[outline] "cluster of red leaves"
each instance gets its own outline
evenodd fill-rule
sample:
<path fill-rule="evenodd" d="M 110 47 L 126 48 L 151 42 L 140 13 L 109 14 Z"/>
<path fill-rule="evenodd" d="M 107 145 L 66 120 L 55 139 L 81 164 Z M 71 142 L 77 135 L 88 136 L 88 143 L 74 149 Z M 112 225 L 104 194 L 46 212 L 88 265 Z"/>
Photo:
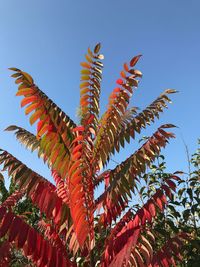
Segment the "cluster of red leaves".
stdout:
<path fill-rule="evenodd" d="M 8 242 L 14 242 L 15 248 L 22 249 L 25 256 L 29 258 L 40 267 L 45 266 L 60 267 L 74 266 L 67 257 L 63 255 L 61 251 L 57 249 L 57 247 L 52 246 L 48 241 L 44 239 L 42 235 L 40 234 L 27 224 L 19 217 L 11 212 L 7 212 L 5 207 L 0 207 L 0 218 L 1 222 L 0 229 L 0 238 L 6 235 L 8 236 Z"/>
<path fill-rule="evenodd" d="M 57 171 L 53 170 L 52 171 L 52 175 L 56 184 L 56 190 L 58 197 L 59 197 L 63 200 L 64 204 L 65 202 L 68 206 L 69 202 L 69 193 L 68 184 L 58 175 Z"/>
<path fill-rule="evenodd" d="M 174 186 L 176 186 L 174 182 L 170 179 L 176 179 L 177 181 L 178 177 L 174 175 L 164 181 L 166 182 L 161 189 L 157 189 L 156 193 L 138 210 L 135 214 L 130 210 L 124 215 L 111 231 L 110 235 L 106 242 L 106 246 L 104 255 L 103 260 L 103 266 L 121 266 L 123 262 L 123 264 L 127 265 L 132 253 L 134 254 L 134 249 L 146 224 L 151 224 L 153 219 L 156 215 L 159 210 L 162 212 L 167 202 L 165 192 L 169 198 L 171 195 L 171 189 L 175 190 Z M 145 254 L 145 261 L 147 267 L 152 261 L 153 252 Z M 142 248 L 141 245 L 135 256 L 139 262 L 141 257 L 137 255 L 142 252 L 144 249 L 144 243 Z"/>
<path fill-rule="evenodd" d="M 179 233 L 174 237 L 168 240 L 164 246 L 154 255 L 151 263 L 152 264 L 147 267 L 159 267 L 161 266 L 168 267 L 172 265 L 172 266 L 176 266 L 176 260 L 182 261 L 182 257 L 180 253 L 180 250 L 183 245 L 185 241 L 185 240 L 189 240 L 189 235 L 185 233 Z"/>

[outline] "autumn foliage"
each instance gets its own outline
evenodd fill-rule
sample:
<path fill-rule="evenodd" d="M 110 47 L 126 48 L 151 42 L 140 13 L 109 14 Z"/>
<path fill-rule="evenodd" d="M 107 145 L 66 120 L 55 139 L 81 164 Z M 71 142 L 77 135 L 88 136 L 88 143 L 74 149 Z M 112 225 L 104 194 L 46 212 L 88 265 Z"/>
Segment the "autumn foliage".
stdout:
<path fill-rule="evenodd" d="M 35 135 L 20 127 L 13 125 L 8 127 L 7 131 L 14 131 L 16 137 L 24 146 L 32 151 L 37 151 L 38 155 L 50 169 L 55 183 L 53 184 L 31 169 L 5 150 L 0 150 L 0 162 L 13 180 L 18 190 L 3 202 L 0 208 L 0 238 L 5 239 L 0 248 L 1 253 L 0 260 L 9 262 L 9 250 L 11 246 L 18 249 L 37 266 L 100 266 L 105 267 L 136 266 L 176 266 L 176 262 L 181 259 L 178 250 L 189 236 L 181 232 L 167 240 L 163 247 L 155 248 L 156 238 L 154 231 L 154 224 L 158 215 L 163 212 L 168 201 L 172 196 L 179 178 L 175 173 L 168 177 L 149 196 L 146 202 L 136 209 L 132 207 L 131 201 L 135 201 L 138 187 L 142 182 L 142 175 L 174 135 L 168 129 L 175 126 L 171 124 L 162 125 L 130 156 L 112 169 L 105 169 L 113 155 L 119 151 L 145 128 L 153 122 L 171 101 L 169 97 L 175 90 L 167 89 L 155 100 L 143 110 L 139 112 L 134 108 L 129 107 L 130 100 L 142 77 L 142 73 L 135 67 L 141 56 L 134 57 L 128 63 L 124 63 L 115 87 L 109 97 L 107 109 L 100 119 L 99 114 L 99 105 L 103 65 L 102 61 L 104 57 L 100 52 L 100 44 L 97 44 L 92 52 L 90 48 L 85 56 L 86 61 L 82 63 L 80 91 L 80 120 L 77 124 L 40 90 L 30 75 L 16 68 L 11 68 L 18 88 L 16 95 L 22 97 L 21 106 L 25 108 L 25 114 L 30 116 L 29 120 L 31 125 L 36 124 L 36 131 Z M 31 225 L 21 216 L 14 213 L 13 207 L 24 195 L 30 199 L 34 205 L 39 208 L 41 218 L 37 227 Z M 98 189 L 100 184 L 104 184 L 105 189 L 97 198 L 95 193 Z"/>

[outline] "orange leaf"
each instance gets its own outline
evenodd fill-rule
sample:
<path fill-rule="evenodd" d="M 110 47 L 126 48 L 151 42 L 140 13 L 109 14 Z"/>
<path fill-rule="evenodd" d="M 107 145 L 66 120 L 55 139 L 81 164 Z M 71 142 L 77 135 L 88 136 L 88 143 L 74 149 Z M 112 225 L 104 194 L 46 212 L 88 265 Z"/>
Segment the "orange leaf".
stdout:
<path fill-rule="evenodd" d="M 85 88 L 81 90 L 80 93 L 81 96 L 89 92 L 91 90 L 89 88 Z"/>
<path fill-rule="evenodd" d="M 24 95 L 24 96 L 35 93 L 35 89 L 31 88 L 26 88 L 18 90 L 18 93 L 17 91 L 16 96 L 20 96 Z"/>
<path fill-rule="evenodd" d="M 120 74 L 122 78 L 126 78 L 126 75 L 124 71 L 121 71 Z"/>
<path fill-rule="evenodd" d="M 91 65 L 86 62 L 82 62 L 81 65 L 83 67 L 89 69 L 91 68 Z"/>
<path fill-rule="evenodd" d="M 82 89 L 91 85 L 90 84 L 89 82 L 84 82 L 80 84 L 80 88 Z"/>
<path fill-rule="evenodd" d="M 129 70 L 129 68 L 127 63 L 124 63 L 124 69 L 127 73 Z"/>
<path fill-rule="evenodd" d="M 74 177 L 77 176 L 78 176 L 82 173 L 83 169 L 81 168 L 80 168 L 76 169 L 76 171 L 72 174 L 71 179 L 73 181 L 74 181 Z"/>
<path fill-rule="evenodd" d="M 41 106 L 41 103 L 37 102 L 30 104 L 25 110 L 25 114 L 27 115 L 34 110 L 40 106 Z"/>
<path fill-rule="evenodd" d="M 38 137 L 40 137 L 45 134 L 48 130 L 49 126 L 48 124 L 44 124 L 40 130 L 37 134 Z"/>
<path fill-rule="evenodd" d="M 82 148 L 82 144 L 78 144 L 73 150 L 73 153 L 77 153 L 76 152 L 81 150 Z"/>
<path fill-rule="evenodd" d="M 77 161 L 70 167 L 69 172 L 69 176 L 71 176 L 74 171 L 80 166 L 80 161 Z"/>
<path fill-rule="evenodd" d="M 92 59 L 87 53 L 85 56 L 86 60 L 90 63 L 93 63 Z"/>
<path fill-rule="evenodd" d="M 43 113 L 44 112 L 40 109 L 36 111 L 31 115 L 31 116 L 29 120 L 31 125 L 37 121 L 41 116 Z"/>
<path fill-rule="evenodd" d="M 121 91 L 122 90 L 118 87 L 114 89 L 114 90 L 112 91 L 117 93 Z"/>
<path fill-rule="evenodd" d="M 87 69 L 82 69 L 81 72 L 81 74 L 88 75 L 92 74 L 91 73 L 91 71 Z"/>
<path fill-rule="evenodd" d="M 81 182 L 82 178 L 82 176 L 77 174 L 76 176 L 76 172 L 75 175 L 74 173 L 72 177 L 73 177 L 72 183 L 75 184 L 79 184 Z M 82 172 L 82 171 L 80 168 L 79 170 Z"/>
<path fill-rule="evenodd" d="M 74 154 L 72 154 L 72 160 L 75 161 L 80 159 L 81 157 L 81 155 L 82 153 L 78 151 L 79 152 L 77 152 Z"/>
<path fill-rule="evenodd" d="M 21 102 L 21 107 L 23 107 L 28 104 L 39 99 L 38 98 L 37 96 L 31 96 L 29 97 L 25 97 Z"/>

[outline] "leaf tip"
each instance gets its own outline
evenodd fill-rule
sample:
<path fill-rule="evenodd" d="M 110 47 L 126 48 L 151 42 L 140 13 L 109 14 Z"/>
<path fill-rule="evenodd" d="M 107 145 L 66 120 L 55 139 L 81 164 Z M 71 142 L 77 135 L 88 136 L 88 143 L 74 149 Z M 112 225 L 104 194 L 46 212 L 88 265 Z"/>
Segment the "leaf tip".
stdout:
<path fill-rule="evenodd" d="M 5 131 L 13 131 L 17 129 L 17 126 L 13 125 L 12 125 L 8 126 L 8 127 L 3 130 Z"/>
<path fill-rule="evenodd" d="M 94 49 L 94 53 L 96 54 L 100 51 L 101 45 L 100 41 L 99 43 L 97 43 Z"/>

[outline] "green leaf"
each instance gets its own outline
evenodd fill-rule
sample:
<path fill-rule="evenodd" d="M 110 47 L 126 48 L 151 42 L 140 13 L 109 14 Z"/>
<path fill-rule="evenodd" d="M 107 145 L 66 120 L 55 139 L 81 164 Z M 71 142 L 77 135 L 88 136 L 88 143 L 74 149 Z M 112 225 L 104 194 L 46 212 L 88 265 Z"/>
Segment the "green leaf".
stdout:
<path fill-rule="evenodd" d="M 183 211 L 183 217 L 185 221 L 186 219 L 186 222 L 189 218 L 191 213 L 191 210 L 189 209 Z"/>
<path fill-rule="evenodd" d="M 191 200 L 193 200 L 193 193 L 191 188 L 189 188 L 186 190 Z"/>

